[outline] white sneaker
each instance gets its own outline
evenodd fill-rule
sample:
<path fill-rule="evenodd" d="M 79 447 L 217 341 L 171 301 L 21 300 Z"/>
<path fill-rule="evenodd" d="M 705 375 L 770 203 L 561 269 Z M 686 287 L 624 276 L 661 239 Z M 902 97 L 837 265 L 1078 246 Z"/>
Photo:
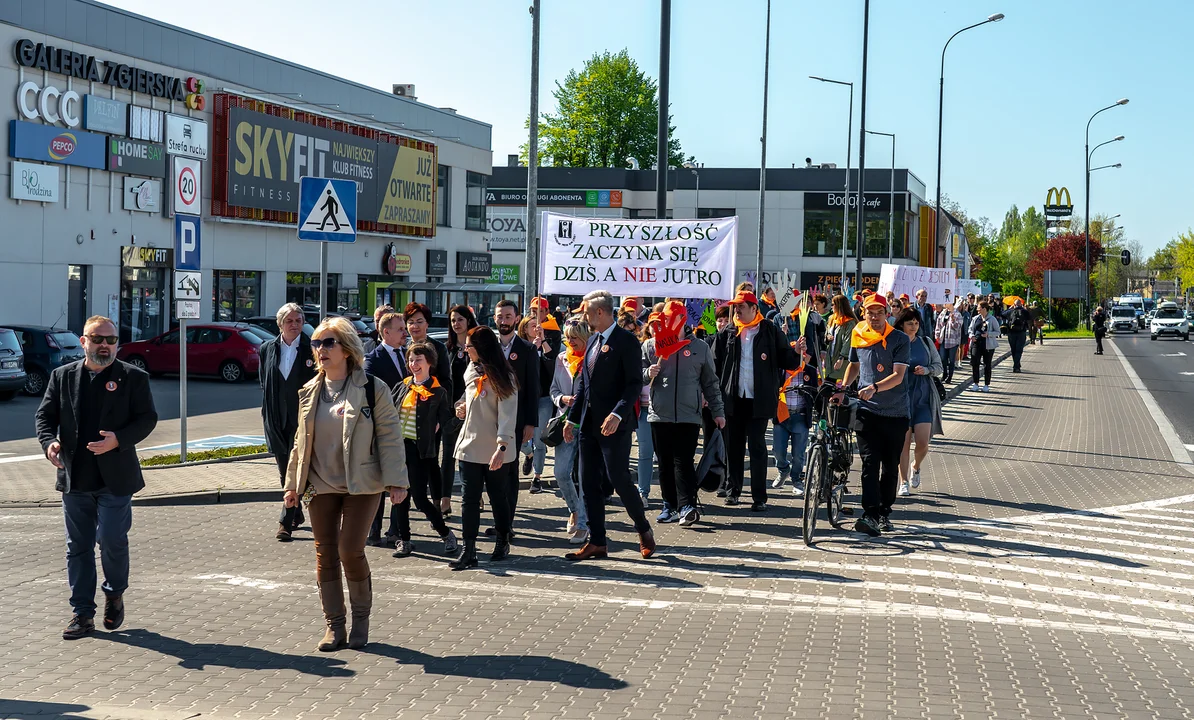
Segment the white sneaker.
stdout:
<path fill-rule="evenodd" d="M 980 391 L 981 387 L 977 384 L 972 384 L 969 388 L 969 390 L 974 391 Z"/>
<path fill-rule="evenodd" d="M 990 391 L 990 385 L 984 385 L 982 389 L 982 392 L 987 393 L 991 392 Z"/>
<path fill-rule="evenodd" d="M 910 485 L 911 489 L 915 489 L 919 488 L 921 483 L 920 472 L 919 470 L 914 470 L 911 480 Z"/>
<path fill-rule="evenodd" d="M 783 487 L 788 478 L 788 474 L 781 472 L 776 479 L 772 481 L 771 485 L 772 489 L 778 489 Z"/>
<path fill-rule="evenodd" d="M 583 545 L 589 540 L 589 530 L 586 528 L 581 528 L 574 531 L 569 538 L 569 543 L 573 545 Z"/>
<path fill-rule="evenodd" d="M 897 492 L 897 496 L 906 496 L 910 495 L 909 485 L 905 481 L 899 484 Z"/>

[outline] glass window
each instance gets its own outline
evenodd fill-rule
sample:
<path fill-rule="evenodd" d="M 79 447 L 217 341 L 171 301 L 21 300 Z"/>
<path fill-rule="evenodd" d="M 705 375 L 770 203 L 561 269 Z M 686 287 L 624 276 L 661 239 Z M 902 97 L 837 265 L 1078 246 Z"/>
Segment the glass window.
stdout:
<path fill-rule="evenodd" d="M 173 330 L 162 336 L 161 341 L 164 344 L 179 344 L 179 334 L 178 330 Z M 189 339 L 193 330 L 188 333 Z"/>
<path fill-rule="evenodd" d="M 213 319 L 220 321 L 238 321 L 261 314 L 259 304 L 262 273 L 255 271 L 214 270 L 213 275 Z"/>
<path fill-rule="evenodd" d="M 487 230 L 486 218 L 485 203 L 486 176 L 480 173 L 468 171 L 466 175 L 467 188 L 466 203 L 466 229 L 473 230 Z"/>
<path fill-rule="evenodd" d="M 71 332 L 54 332 L 50 334 L 52 338 L 58 345 L 63 350 L 77 349 L 81 347 L 78 336 Z"/>
<path fill-rule="evenodd" d="M 697 208 L 697 219 L 706 219 L 732 217 L 736 215 L 736 209 L 732 208 Z"/>
<path fill-rule="evenodd" d="M 655 209 L 630 209 L 630 219 L 655 219 L 657 215 Z M 673 209 L 667 209 L 665 215 L 665 219 L 673 219 Z"/>
<path fill-rule="evenodd" d="M 242 330 L 238 333 L 240 337 L 248 342 L 252 345 L 256 346 L 261 345 L 264 340 L 259 334 L 246 330 Z"/>
<path fill-rule="evenodd" d="M 841 256 L 842 228 L 842 212 L 835 210 L 805 210 L 804 256 Z M 890 213 L 884 211 L 866 212 L 866 232 L 864 257 L 888 257 L 887 227 Z M 907 229 L 903 211 L 895 211 L 894 224 L 898 232 L 892 240 L 892 254 L 895 259 L 907 257 Z M 851 212 L 847 235 L 847 256 L 854 257 L 857 239 L 856 214 Z M 899 228 L 904 230 L 903 237 L 899 232 Z"/>
<path fill-rule="evenodd" d="M 441 226 L 447 227 L 451 225 L 450 211 L 451 207 L 450 198 L 450 167 L 445 165 L 438 165 L 437 195 L 436 204 L 437 224 Z"/>

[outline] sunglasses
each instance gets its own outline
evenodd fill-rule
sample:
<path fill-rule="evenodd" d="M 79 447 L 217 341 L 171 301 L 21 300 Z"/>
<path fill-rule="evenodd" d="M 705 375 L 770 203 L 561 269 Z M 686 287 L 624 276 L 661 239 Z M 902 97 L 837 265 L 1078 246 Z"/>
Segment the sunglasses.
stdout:
<path fill-rule="evenodd" d="M 117 345 L 119 338 L 115 335 L 108 335 L 88 334 L 86 336 L 90 342 L 98 344 L 105 343 L 113 346 Z"/>
<path fill-rule="evenodd" d="M 336 346 L 340 342 L 335 338 L 329 338 L 325 339 L 312 339 L 310 343 L 313 350 L 318 350 L 325 347 L 330 349 Z"/>

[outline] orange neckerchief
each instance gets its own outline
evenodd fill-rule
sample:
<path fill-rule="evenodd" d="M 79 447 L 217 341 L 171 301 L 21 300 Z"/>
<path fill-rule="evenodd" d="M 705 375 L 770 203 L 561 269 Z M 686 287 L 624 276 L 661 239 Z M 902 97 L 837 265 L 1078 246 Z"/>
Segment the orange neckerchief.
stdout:
<path fill-rule="evenodd" d="M 846 324 L 855 318 L 852 316 L 840 316 L 835 313 L 830 318 L 829 325 L 832 329 Z"/>
<path fill-rule="evenodd" d="M 757 326 L 762 322 L 763 316 L 761 312 L 756 311 L 756 316 L 750 323 L 742 323 L 736 318 L 734 318 L 734 323 L 737 329 L 739 335 L 744 331 Z"/>
<path fill-rule="evenodd" d="M 414 409 L 419 400 L 428 400 L 432 395 L 432 391 L 422 385 L 413 382 L 413 376 L 409 376 L 403 380 L 410 390 L 403 399 L 401 407 L 405 409 Z M 432 377 L 432 389 L 442 387 L 437 379 Z"/>
<path fill-rule="evenodd" d="M 887 336 L 892 332 L 894 328 L 886 323 L 882 332 L 875 331 L 866 320 L 862 320 L 857 324 L 852 333 L 851 342 L 851 347 L 856 348 L 865 348 L 881 343 L 886 350 L 887 345 L 886 340 Z"/>
<path fill-rule="evenodd" d="M 806 365 L 803 361 L 801 365 L 796 371 L 786 371 L 786 378 L 782 387 L 779 397 L 776 416 L 778 421 L 781 423 L 785 422 L 790 416 L 790 412 L 787 405 L 786 396 L 786 392 L 790 384 L 797 374 L 802 373 Z"/>
<path fill-rule="evenodd" d="M 584 360 L 584 352 L 579 353 L 575 353 L 569 344 L 564 355 L 564 361 L 571 376 L 575 378 L 579 371 Z"/>
<path fill-rule="evenodd" d="M 544 322 L 539 325 L 544 330 L 559 331 L 560 328 L 554 316 L 549 314 L 548 318 Z"/>
<path fill-rule="evenodd" d="M 487 378 L 487 374 L 482 374 L 476 378 L 476 394 L 478 397 L 482 394 L 484 382 Z"/>

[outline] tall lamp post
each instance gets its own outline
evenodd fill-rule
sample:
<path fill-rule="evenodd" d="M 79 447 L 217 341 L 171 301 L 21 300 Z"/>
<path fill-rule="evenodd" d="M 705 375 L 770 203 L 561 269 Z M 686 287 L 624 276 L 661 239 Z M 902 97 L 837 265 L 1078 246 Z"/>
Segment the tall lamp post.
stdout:
<path fill-rule="evenodd" d="M 756 291 L 761 295 L 765 288 L 764 281 L 764 230 L 765 208 L 766 176 L 767 124 L 769 84 L 769 59 L 771 16 L 771 1 L 767 0 L 766 8 L 765 53 L 761 139 L 760 184 L 758 232 L 758 240 L 756 264 Z"/>
<path fill-rule="evenodd" d="M 847 274 L 847 263 L 848 229 L 850 186 L 850 171 L 852 140 L 853 93 L 854 84 L 850 82 L 829 79 L 817 76 L 808 76 L 812 79 L 823 82 L 846 86 L 850 89 L 845 176 L 845 183 L 843 199 L 843 224 L 841 236 L 842 272 L 841 276 L 842 288 L 844 286 Z"/>
<path fill-rule="evenodd" d="M 888 236 L 888 263 L 891 264 L 893 260 L 894 218 L 894 193 L 896 138 L 895 134 L 868 130 L 868 134 L 890 137 L 892 142 L 892 154 L 890 186 Z"/>
<path fill-rule="evenodd" d="M 1129 98 L 1122 98 L 1116 102 L 1095 112 L 1089 119 L 1085 131 L 1085 233 L 1086 241 L 1085 262 L 1084 266 L 1087 274 L 1087 281 L 1084 287 L 1084 310 L 1086 318 L 1085 327 L 1090 329 L 1089 296 L 1089 273 L 1090 269 L 1089 238 L 1090 190 L 1090 178 L 1091 168 L 1090 163 L 1092 152 L 1089 143 L 1089 131 L 1091 123 L 1096 116 L 1101 113 L 1119 106 L 1125 105 L 1129 102 Z M 1110 142 L 1121 140 L 1123 136 L 1119 136 Z M 1102 147 L 1106 142 L 1095 147 Z"/>
<path fill-rule="evenodd" d="M 991 15 L 984 21 L 965 27 L 953 34 L 947 41 L 942 51 L 941 58 L 941 66 L 939 92 L 939 114 L 937 152 L 937 169 L 936 198 L 933 239 L 934 253 L 939 234 L 941 210 L 942 142 L 943 132 L 944 66 L 946 51 L 953 39 L 963 32 L 976 28 L 989 23 L 1001 21 L 1005 16 L 1002 12 Z"/>

